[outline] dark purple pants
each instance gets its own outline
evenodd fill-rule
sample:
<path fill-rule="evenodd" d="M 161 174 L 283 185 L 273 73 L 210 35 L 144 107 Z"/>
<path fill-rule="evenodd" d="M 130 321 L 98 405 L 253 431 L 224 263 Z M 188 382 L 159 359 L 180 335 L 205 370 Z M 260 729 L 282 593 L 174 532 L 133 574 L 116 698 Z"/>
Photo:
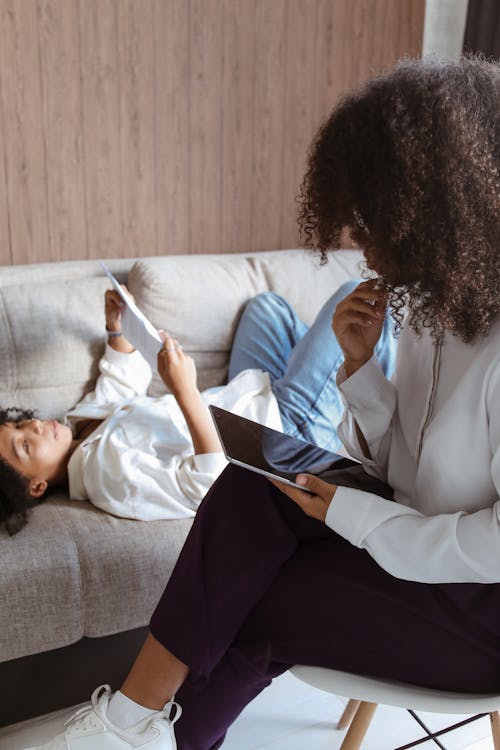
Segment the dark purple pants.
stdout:
<path fill-rule="evenodd" d="M 500 584 L 423 584 L 397 579 L 378 566 L 367 552 L 351 545 L 320 522 L 310 518 L 265 478 L 230 465 L 217 480 L 201 505 L 170 580 L 149 624 L 154 637 L 190 668 L 190 675 L 176 696 L 184 711 L 175 729 L 179 750 L 207 750 L 221 746 L 227 729 L 245 706 L 276 676 L 295 663 L 329 667 L 361 674 L 391 678 L 443 689 L 476 692 L 500 691 Z"/>

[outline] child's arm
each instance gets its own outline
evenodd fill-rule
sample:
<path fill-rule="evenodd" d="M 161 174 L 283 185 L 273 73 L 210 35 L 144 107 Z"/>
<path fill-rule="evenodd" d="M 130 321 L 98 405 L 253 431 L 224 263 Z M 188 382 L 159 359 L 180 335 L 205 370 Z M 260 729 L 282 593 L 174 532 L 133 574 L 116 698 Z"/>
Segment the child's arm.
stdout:
<path fill-rule="evenodd" d="M 203 401 L 199 390 L 197 386 L 196 367 L 193 359 L 184 353 L 176 340 L 172 339 L 167 333 L 161 332 L 164 344 L 158 355 L 158 370 L 162 380 L 175 398 L 185 418 L 193 442 L 195 455 L 221 452 L 222 448 L 214 425 L 207 407 Z"/>
<path fill-rule="evenodd" d="M 106 330 L 108 333 L 108 343 L 110 347 L 116 351 L 123 353 L 131 353 L 135 350 L 132 344 L 122 335 L 121 320 L 121 314 L 124 304 L 117 291 L 113 289 L 105 291 L 105 308 Z M 122 285 L 124 290 L 133 298 L 124 285 Z"/>
<path fill-rule="evenodd" d="M 88 416 L 89 408 L 103 410 L 106 416 L 106 408 L 125 400 L 145 394 L 150 383 L 152 374 L 150 366 L 142 356 L 121 333 L 121 312 L 122 306 L 118 293 L 113 290 L 108 290 L 105 295 L 105 315 L 108 338 L 106 349 L 99 363 L 99 375 L 93 391 L 86 394 L 82 400 L 69 412 L 68 417 L 80 418 L 80 414 Z"/>

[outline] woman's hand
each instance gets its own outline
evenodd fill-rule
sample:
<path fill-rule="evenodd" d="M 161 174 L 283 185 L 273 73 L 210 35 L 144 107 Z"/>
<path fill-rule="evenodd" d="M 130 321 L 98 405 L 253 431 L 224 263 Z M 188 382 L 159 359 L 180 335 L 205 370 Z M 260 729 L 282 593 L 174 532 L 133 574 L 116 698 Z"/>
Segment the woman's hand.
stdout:
<path fill-rule="evenodd" d="M 352 374 L 371 358 L 382 331 L 387 303 L 387 296 L 385 292 L 375 289 L 378 280 L 374 279 L 361 283 L 354 291 L 338 304 L 332 319 L 332 328 L 344 355 L 346 372 L 348 376 Z"/>
<path fill-rule="evenodd" d="M 274 485 L 298 505 L 307 515 L 320 521 L 325 522 L 327 512 L 335 494 L 337 487 L 313 475 L 301 474 L 296 477 L 296 483 L 304 485 L 314 493 L 303 492 L 291 486 L 272 479 L 270 481 Z"/>
<path fill-rule="evenodd" d="M 197 386 L 197 378 L 196 367 L 193 359 L 184 353 L 177 340 L 173 339 L 167 332 L 159 331 L 163 341 L 163 346 L 158 355 L 158 371 L 164 383 L 170 391 L 175 397 L 177 401 L 183 401 L 199 393 Z"/>
<path fill-rule="evenodd" d="M 113 332 L 121 332 L 121 315 L 124 304 L 125 304 L 119 294 L 115 289 L 105 291 L 105 308 L 106 330 Z M 134 300 L 133 296 L 124 285 L 121 285 L 123 290 Z"/>

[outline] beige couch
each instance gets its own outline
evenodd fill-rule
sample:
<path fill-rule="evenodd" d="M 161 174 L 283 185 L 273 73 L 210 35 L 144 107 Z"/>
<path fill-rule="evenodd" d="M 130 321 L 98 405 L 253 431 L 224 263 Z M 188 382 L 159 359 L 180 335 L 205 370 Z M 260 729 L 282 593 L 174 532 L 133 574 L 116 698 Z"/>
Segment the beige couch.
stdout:
<path fill-rule="evenodd" d="M 97 684 L 108 682 L 116 685 L 123 677 L 145 635 L 149 617 L 165 585 L 190 526 L 190 521 L 141 522 L 112 517 L 86 503 L 74 502 L 59 492 L 34 511 L 27 526 L 13 538 L 0 529 L 0 726 L 85 700 Z M 140 307 L 157 326 L 173 332 L 197 362 L 200 388 L 224 382 L 234 330 L 247 299 L 262 291 L 272 289 L 288 298 L 306 322 L 311 322 L 325 299 L 346 280 L 359 276 L 360 253 L 352 251 L 337 252 L 326 267 L 320 267 L 318 257 L 299 249 L 252 254 L 171 256 L 108 262 L 120 281 L 127 283 Z M 104 344 L 103 294 L 108 284 L 97 261 L 83 261 L 0 268 L 0 405 L 38 409 L 39 416 L 61 418 L 93 385 Z M 152 382 L 151 392 L 158 390 L 159 382 Z"/>

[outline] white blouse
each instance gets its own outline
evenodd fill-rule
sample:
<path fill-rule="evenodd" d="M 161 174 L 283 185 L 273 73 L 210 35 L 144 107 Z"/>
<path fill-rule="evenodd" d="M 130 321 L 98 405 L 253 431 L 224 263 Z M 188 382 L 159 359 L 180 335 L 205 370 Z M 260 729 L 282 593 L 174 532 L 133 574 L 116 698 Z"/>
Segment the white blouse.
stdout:
<path fill-rule="evenodd" d="M 93 392 L 85 396 L 67 416 L 67 423 L 72 425 L 80 419 L 103 419 L 102 424 L 81 443 L 70 458 L 68 468 L 70 497 L 75 500 L 89 499 L 94 505 L 112 514 L 132 519 L 149 520 L 193 517 L 201 500 L 227 463 L 223 453 L 193 455 L 193 444 L 183 415 L 173 396 L 168 394 L 153 399 L 146 394 L 151 378 L 151 369 L 139 353 L 123 354 L 107 346 L 99 365 L 100 374 Z M 279 430 L 282 426 L 278 405 L 272 392 L 268 373 L 258 370 L 245 370 L 225 386 L 208 389 L 202 395 L 203 400 Z"/>
<path fill-rule="evenodd" d="M 362 462 L 367 472 L 388 482 L 394 489 L 396 502 L 387 501 L 373 494 L 342 487 L 337 489 L 327 514 L 326 523 L 356 546 L 366 549 L 382 568 L 398 578 L 423 582 L 500 582 L 500 324 L 498 320 L 487 336 L 468 346 L 450 334 L 445 335 L 441 346 L 434 346 L 427 331 L 419 338 L 406 326 L 399 341 L 396 370 L 391 383 L 386 379 L 375 356 L 347 380 L 342 367 L 337 379 L 346 407 L 339 434 L 349 453 Z M 372 460 L 365 458 L 357 438 L 354 420 L 356 420 L 367 442 Z"/>

